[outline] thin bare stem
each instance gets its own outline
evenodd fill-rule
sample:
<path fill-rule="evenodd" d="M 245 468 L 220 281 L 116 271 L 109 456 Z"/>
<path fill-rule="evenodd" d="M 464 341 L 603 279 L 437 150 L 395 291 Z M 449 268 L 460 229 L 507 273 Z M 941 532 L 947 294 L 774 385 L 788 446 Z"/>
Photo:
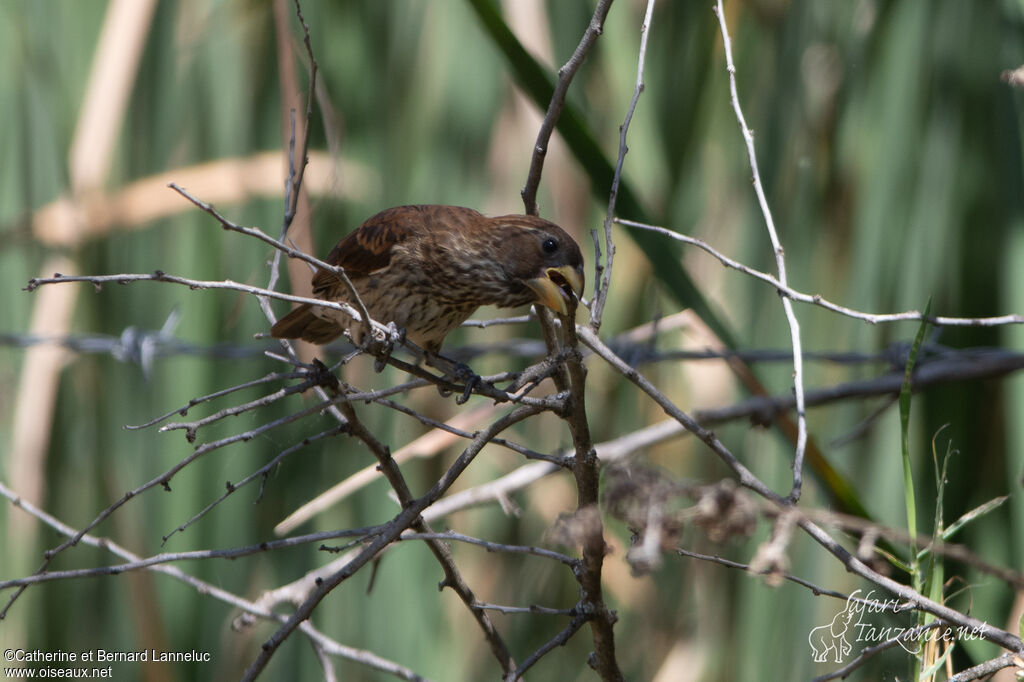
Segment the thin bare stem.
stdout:
<path fill-rule="evenodd" d="M 380 527 L 361 528 L 319 532 L 275 540 L 261 542 L 257 544 L 233 548 L 162 553 L 146 557 L 137 557 L 124 563 L 88 568 L 51 571 L 19 578 L 0 581 L 0 590 L 46 582 L 121 574 L 147 569 L 154 566 L 179 562 L 208 559 L 236 559 L 256 554 L 305 545 L 320 543 L 346 537 L 364 538 L 377 532 Z M 83 537 L 82 543 L 102 547 L 112 542 L 106 538 L 99 538 L 88 534 Z M 0 494 L 7 496 L 7 492 L 0 488 Z M 18 506 L 24 508 L 24 504 L 18 500 Z M 43 519 L 37 511 L 32 514 Z"/>
<path fill-rule="evenodd" d="M 540 182 L 543 166 L 551 136 L 564 107 L 568 89 L 577 71 L 585 60 L 587 55 L 602 32 L 605 19 L 612 4 L 612 0 L 600 0 L 584 34 L 569 60 L 559 69 L 557 82 L 539 131 L 534 147 L 526 183 L 521 192 L 526 215 L 539 215 L 536 197 Z"/>
<path fill-rule="evenodd" d="M 303 32 L 305 46 L 310 67 L 309 88 L 307 99 L 301 147 L 301 159 L 296 163 L 295 145 L 296 137 L 295 112 L 291 110 L 291 123 L 287 157 L 288 173 L 285 183 L 285 197 L 280 240 L 284 241 L 295 217 L 305 172 L 308 165 L 308 151 L 315 93 L 319 68 L 312 49 L 309 29 L 302 14 L 299 0 L 295 0 L 296 15 Z M 276 250 L 270 265 L 270 274 L 267 288 L 272 290 L 276 288 L 280 272 L 281 250 Z M 260 299 L 260 304 L 269 320 L 275 319 L 266 299 Z M 278 49 L 288 50 L 290 46 L 282 45 Z M 286 63 L 290 65 L 292 60 L 287 58 Z M 281 31 L 287 33 L 282 26 Z"/>
<path fill-rule="evenodd" d="M 747 572 L 750 568 L 749 564 L 733 561 L 714 555 L 705 554 L 682 548 L 678 548 L 674 551 L 679 555 L 704 561 Z M 840 592 L 819 586 L 797 576 L 786 573 L 781 575 L 784 579 L 807 588 L 815 595 L 823 595 L 831 597 L 847 602 L 851 601 L 851 596 Z M 851 602 L 871 607 L 879 611 L 892 607 L 876 600 L 853 597 Z"/>
<path fill-rule="evenodd" d="M 925 321 L 936 326 L 998 326 L 1014 324 L 1024 324 L 1024 315 L 1016 314 L 979 318 L 968 318 L 941 316 L 924 316 L 921 312 L 914 310 L 897 313 L 871 313 L 854 310 L 829 301 L 817 294 L 813 295 L 802 293 L 785 285 L 771 275 L 757 270 L 726 256 L 702 240 L 679 233 L 663 227 L 617 218 L 616 222 L 624 226 L 651 231 L 687 244 L 698 247 L 714 257 L 725 266 L 772 285 L 781 295 L 799 302 L 816 305 L 844 316 L 874 324 L 907 321 Z"/>
<path fill-rule="evenodd" d="M 291 142 L 292 147 L 289 154 L 289 173 L 286 185 L 286 210 L 284 216 L 282 230 L 282 240 L 295 217 L 299 196 L 308 162 L 308 152 L 310 136 L 310 124 L 313 112 L 313 103 L 315 99 L 317 76 L 319 67 L 313 52 L 309 29 L 304 19 L 299 1 L 295 0 L 296 14 L 303 32 L 303 40 L 310 66 L 309 84 L 300 156 L 297 160 L 294 151 L 294 135 Z"/>
<path fill-rule="evenodd" d="M 325 270 L 339 279 L 345 286 L 352 304 L 358 312 L 356 320 L 362 324 L 367 339 L 372 338 L 372 330 L 378 326 L 371 322 L 371 317 L 357 290 L 342 267 L 329 264 L 292 247 L 280 240 L 274 239 L 259 229 L 237 225 L 222 215 L 211 205 L 198 199 L 173 182 L 169 186 L 202 210 L 216 219 L 226 230 L 238 232 L 261 240 L 292 258 L 303 260 L 321 270 Z M 301 181 L 306 163 L 304 161 L 296 179 Z M 299 188 L 297 184 L 293 193 L 297 200 Z M 286 224 L 290 223 L 291 218 L 286 218 Z M 308 144 L 308 122 L 306 144 Z M 294 205 L 289 210 L 294 212 Z M 386 335 L 386 330 L 381 333 Z"/>
<path fill-rule="evenodd" d="M 297 628 L 308 620 L 319 603 L 335 588 L 350 577 L 392 542 L 403 532 L 414 524 L 420 513 L 443 495 L 492 437 L 515 423 L 538 413 L 538 408 L 524 406 L 516 409 L 481 432 L 426 494 L 407 506 L 357 555 L 332 574 L 319 580 L 314 589 L 290 617 L 263 645 L 259 655 L 246 671 L 243 680 L 252 681 L 260 674 L 283 641 Z"/>
<path fill-rule="evenodd" d="M 127 425 L 123 428 L 130 430 L 141 430 L 155 425 L 176 415 L 186 416 L 189 409 L 197 405 L 208 402 L 241 390 L 284 379 L 300 379 L 306 376 L 299 372 L 274 372 L 255 380 L 250 381 L 196 398 L 190 399 L 186 405 L 138 425 Z"/>
<path fill-rule="evenodd" d="M 151 562 L 139 566 L 140 569 L 166 575 L 187 585 L 201 595 L 212 598 L 239 609 L 251 617 L 257 617 L 274 622 L 283 622 L 286 617 L 236 595 L 218 586 L 198 579 L 173 566 L 166 565 L 166 560 L 159 562 Z M 401 679 L 419 682 L 428 682 L 413 671 L 368 651 L 357 649 L 340 644 L 317 630 L 310 622 L 303 622 L 300 628 L 304 635 L 329 655 L 350 660 L 393 675 Z M 123 559 L 129 564 L 141 564 L 148 561 L 107 538 L 99 538 L 87 533 L 79 535 L 78 531 L 19 497 L 0 482 L 0 496 L 7 498 L 12 505 L 26 512 L 63 535 L 70 537 L 78 536 L 82 544 L 103 549 Z M 299 538 L 275 541 L 274 548 L 287 546 Z M 46 573 L 36 577 L 46 581 Z M 164 557 L 185 556 L 179 555 L 158 555 Z M 239 552 L 247 552 L 248 548 L 239 548 Z M 232 550 L 217 550 L 223 552 Z"/>
<path fill-rule="evenodd" d="M 567 555 L 543 548 L 533 546 L 513 545 L 493 542 L 448 530 L 442 533 L 431 533 L 409 532 L 403 534 L 399 540 L 429 540 L 456 541 L 483 547 L 489 552 L 501 552 L 513 554 L 527 554 L 558 561 L 573 569 L 577 569 L 581 561 Z"/>
<path fill-rule="evenodd" d="M 577 332 L 583 343 L 605 360 L 616 370 L 647 394 L 671 417 L 709 446 L 737 476 L 740 484 L 753 490 L 768 499 L 780 501 L 779 496 L 770 489 L 736 458 L 713 433 L 700 426 L 695 419 L 679 408 L 638 371 L 626 363 L 604 344 L 590 328 L 577 325 Z"/>
<path fill-rule="evenodd" d="M 444 571 L 445 580 L 442 586 L 450 587 L 469 608 L 503 671 L 514 669 L 515 663 L 505 643 L 487 614 L 473 607 L 477 600 L 475 595 L 458 570 L 450 550 L 444 542 L 428 537 L 433 534 L 432 528 L 422 517 L 418 516 L 412 520 L 411 528 L 425 536 L 427 544 Z M 380 468 L 396 493 L 403 509 L 416 503 L 402 473 L 387 447 L 368 430 L 358 418 L 352 405 L 346 402 L 342 409 L 348 421 L 351 434 L 363 442 L 377 458 Z"/>
<path fill-rule="evenodd" d="M 106 283 L 127 284 L 139 281 L 158 281 L 183 285 L 193 289 L 222 289 L 239 291 L 257 296 L 262 296 L 297 303 L 307 303 L 344 312 L 357 320 L 362 321 L 361 313 L 350 305 L 339 301 L 329 301 L 286 294 L 229 280 L 214 281 L 208 280 L 198 280 L 172 275 L 159 270 L 151 274 L 131 273 L 109 275 L 67 276 L 57 273 L 51 278 L 31 278 L 24 289 L 30 292 L 43 285 L 73 282 L 89 282 L 99 287 Z M 374 329 L 385 335 L 389 332 L 387 327 L 371 320 Z M 301 256 L 305 260 L 317 261 L 313 257 Z"/>
<path fill-rule="evenodd" d="M 1016 668 L 1018 672 L 1024 671 L 1024 659 L 1019 655 L 1006 653 L 978 665 L 962 671 L 949 678 L 949 682 L 969 682 L 973 680 L 986 679 L 1001 669 L 1012 667 Z"/>
<path fill-rule="evenodd" d="M 600 250 L 597 246 L 599 242 L 595 231 L 593 235 L 595 246 L 597 275 L 595 279 L 595 293 L 591 306 L 590 326 L 596 332 L 600 327 L 609 290 L 615 251 L 615 246 L 612 235 L 612 223 L 614 218 L 625 155 L 628 151 L 627 140 L 628 130 L 640 96 L 645 87 L 643 77 L 649 31 L 654 8 L 655 0 L 648 0 L 645 16 L 641 28 L 641 35 L 637 66 L 637 74 L 635 88 L 623 123 L 620 127 L 619 148 L 604 223 L 605 260 L 602 265 Z"/>
<path fill-rule="evenodd" d="M 253 481 L 261 478 L 265 482 L 268 474 L 286 458 L 304 448 L 322 439 L 331 437 L 345 433 L 348 429 L 348 424 L 339 424 L 331 428 L 314 435 L 305 437 L 298 443 L 283 450 L 265 465 L 236 483 L 228 482 L 224 493 L 190 518 L 162 538 L 162 542 L 166 543 L 172 536 L 183 531 L 200 520 L 214 508 L 233 494 Z M 262 498 L 263 491 L 262 486 L 258 498 Z"/>
<path fill-rule="evenodd" d="M 535 664 L 545 655 L 559 646 L 563 646 L 571 639 L 574 634 L 586 624 L 587 618 L 581 615 L 575 618 L 550 640 L 540 647 L 532 654 L 524 660 L 522 664 L 502 679 L 506 682 L 513 682 L 522 678 L 526 671 Z"/>
<path fill-rule="evenodd" d="M 760 178 L 754 144 L 754 137 L 745 120 L 738 97 L 730 39 L 727 28 L 722 0 L 717 0 L 716 11 L 723 39 L 730 89 L 730 100 L 745 142 L 755 190 L 775 256 L 779 283 L 787 287 L 787 281 L 784 251 L 778 236 Z M 802 469 L 807 440 L 807 429 L 804 400 L 803 375 L 803 362 L 799 324 L 794 313 L 791 300 L 787 297 L 782 297 L 782 303 L 791 334 L 798 433 L 793 465 L 793 483 L 789 498 L 794 502 L 799 499 L 802 488 Z"/>

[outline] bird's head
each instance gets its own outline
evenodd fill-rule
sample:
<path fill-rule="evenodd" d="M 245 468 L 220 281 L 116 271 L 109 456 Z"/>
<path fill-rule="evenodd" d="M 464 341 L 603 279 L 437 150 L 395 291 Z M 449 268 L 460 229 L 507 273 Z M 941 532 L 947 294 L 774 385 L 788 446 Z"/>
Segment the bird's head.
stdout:
<path fill-rule="evenodd" d="M 494 243 L 499 262 L 505 263 L 507 277 L 517 287 L 519 300 L 498 304 L 511 307 L 528 303 L 539 303 L 563 315 L 567 315 L 571 299 L 582 295 L 585 281 L 582 254 L 576 241 L 558 225 L 534 216 L 513 215 L 492 218 L 498 238 Z"/>

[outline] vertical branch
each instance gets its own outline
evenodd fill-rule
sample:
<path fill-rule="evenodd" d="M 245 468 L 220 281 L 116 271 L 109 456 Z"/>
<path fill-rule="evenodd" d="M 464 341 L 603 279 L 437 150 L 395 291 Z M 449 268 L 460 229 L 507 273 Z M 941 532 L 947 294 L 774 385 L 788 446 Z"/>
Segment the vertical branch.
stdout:
<path fill-rule="evenodd" d="M 589 618 L 594 646 L 591 664 L 604 681 L 618 681 L 624 679 L 617 663 L 613 627 L 617 619 L 616 613 L 608 608 L 603 599 L 602 576 L 603 560 L 608 550 L 603 538 L 603 525 L 599 512 L 599 490 L 601 466 L 593 442 L 586 413 L 585 392 L 586 370 L 578 350 L 579 342 L 573 321 L 576 312 L 574 303 L 569 312 L 569 316 L 562 320 L 566 347 L 572 350 L 566 362 L 570 383 L 570 394 L 566 419 L 573 439 L 575 454 L 572 460 L 572 472 L 576 483 L 578 499 L 577 513 L 587 519 L 582 540 L 582 569 L 577 577 L 582 591 L 581 600 L 584 611 Z"/>
<path fill-rule="evenodd" d="M 312 49 L 309 29 L 303 17 L 299 0 L 294 0 L 295 4 L 296 14 L 303 31 L 303 40 L 310 63 L 310 72 L 305 114 L 302 129 L 302 136 L 301 155 L 297 162 L 294 152 L 294 137 L 290 146 L 289 171 L 286 187 L 286 210 L 284 218 L 283 231 L 286 232 L 295 216 L 301 187 L 308 161 L 308 150 L 310 134 L 310 126 L 316 89 L 316 80 L 319 68 Z"/>
<path fill-rule="evenodd" d="M 595 521 L 587 524 L 582 544 L 582 568 L 578 578 L 582 593 L 581 599 L 591 625 L 595 653 L 590 663 L 604 680 L 623 680 L 616 658 L 613 627 L 618 617 L 604 604 L 602 582 L 603 561 L 607 550 L 603 537 L 603 528 L 598 511 L 599 499 L 600 463 L 595 452 L 586 413 L 585 392 L 586 372 L 579 354 L 574 320 L 576 309 L 574 304 L 569 315 L 561 320 L 565 347 L 573 351 L 556 378 L 559 390 L 569 389 L 570 394 L 566 419 L 574 444 L 575 454 L 572 465 L 578 496 L 577 512 Z M 601 0 L 583 37 L 572 57 L 559 72 L 559 78 L 536 142 L 527 181 L 522 193 L 526 214 L 538 215 L 536 196 L 549 140 L 564 105 L 567 91 L 573 77 L 602 30 L 612 0 Z M 648 30 L 655 0 L 649 0 L 642 29 L 637 84 L 624 124 L 620 129 L 620 145 L 604 228 L 607 259 L 601 265 L 601 250 L 595 233 L 595 265 L 597 272 L 595 302 L 591 309 L 591 327 L 598 330 L 610 280 L 611 266 L 614 255 L 611 227 L 626 146 L 626 133 L 643 86 L 642 77 Z M 540 314 L 549 354 L 558 351 L 558 342 L 546 315 Z"/>
<path fill-rule="evenodd" d="M 280 240 L 285 240 L 298 212 L 304 173 L 307 166 L 310 130 L 318 71 L 318 66 L 313 53 L 309 30 L 301 11 L 299 0 L 294 0 L 296 14 L 303 32 L 303 39 L 309 61 L 309 82 L 304 117 L 297 123 L 294 103 L 299 99 L 299 91 L 295 76 L 295 69 L 286 9 L 286 0 L 276 0 L 273 5 L 278 46 L 279 78 L 282 84 L 282 116 L 288 118 L 289 126 L 281 125 L 287 133 L 288 149 L 286 157 L 288 172 L 285 182 L 285 199 Z M 303 228 L 298 236 L 297 245 L 301 249 L 312 254 L 313 244 L 309 222 L 308 207 L 304 204 L 305 221 L 300 223 Z M 268 288 L 275 288 L 279 275 L 281 252 L 277 250 L 273 257 Z M 296 262 L 291 270 L 293 286 L 303 286 L 305 266 Z M 305 290 L 300 289 L 298 293 L 309 296 L 311 291 L 307 286 Z M 269 305 L 264 298 L 261 302 L 265 307 L 265 312 L 269 312 Z M 296 141 L 300 142 L 296 155 Z"/>
<path fill-rule="evenodd" d="M 597 277 L 595 283 L 595 295 L 591 307 L 591 328 L 595 331 L 599 330 L 610 283 L 611 273 L 615 250 L 612 234 L 612 225 L 614 218 L 624 158 L 628 150 L 626 141 L 628 129 L 641 93 L 644 89 L 643 76 L 649 31 L 655 0 L 649 0 L 647 6 L 644 20 L 641 27 L 641 38 L 638 59 L 636 85 L 623 123 L 620 127 L 620 135 L 618 155 L 613 177 L 604 224 L 605 262 L 600 264 L 601 257 L 598 238 L 596 230 L 591 230 L 595 246 Z"/>
<path fill-rule="evenodd" d="M 574 321 L 577 307 L 573 304 L 568 315 L 561 320 L 565 347 L 573 351 L 554 379 L 560 392 L 569 389 L 568 412 L 564 415 L 573 438 L 575 453 L 572 466 L 578 492 L 578 512 L 596 520 L 594 524 L 589 524 L 582 543 L 582 569 L 577 578 L 581 587 L 581 600 L 590 622 L 594 644 L 594 655 L 590 663 L 605 681 L 624 679 L 616 661 L 613 627 L 617 617 L 604 603 L 601 579 L 606 546 L 603 539 L 603 528 L 598 512 L 600 469 L 587 421 L 585 399 L 585 369 L 579 354 Z M 569 61 L 559 71 L 559 77 L 536 141 L 526 184 L 521 192 L 526 214 L 538 215 L 536 197 L 548 144 L 564 105 L 568 89 L 576 72 L 601 33 L 612 0 L 600 0 L 584 35 Z M 549 354 L 557 353 L 560 345 L 549 315 L 540 310 L 539 316 Z M 620 157 L 612 192 L 614 197 L 624 152 L 620 151 Z M 607 244 L 611 245 L 610 218 L 606 222 Z M 596 262 L 600 262 L 600 248 L 595 242 Z M 629 112 L 631 116 L 636 100 L 635 96 Z"/>
<path fill-rule="evenodd" d="M 557 82 L 536 140 L 526 183 L 521 191 L 526 215 L 539 215 L 536 197 L 550 138 L 564 107 L 568 89 L 576 73 L 584 61 L 591 48 L 603 31 L 603 25 L 613 0 L 600 0 L 591 20 L 581 40 L 570 59 L 559 69 Z"/>
<path fill-rule="evenodd" d="M 783 249 L 777 233 L 760 178 L 754 146 L 753 133 L 747 125 L 738 98 L 731 44 L 724 15 L 723 0 L 718 0 L 714 10 L 718 18 L 722 35 L 730 88 L 730 101 L 740 127 L 746 146 L 754 188 L 775 255 L 779 281 L 782 286 L 788 287 Z M 791 333 L 798 432 L 793 467 L 793 483 L 789 498 L 794 502 L 800 499 L 802 485 L 802 469 L 807 440 L 807 432 L 803 383 L 802 351 L 799 324 L 794 313 L 791 300 L 780 293 L 784 310 Z"/>

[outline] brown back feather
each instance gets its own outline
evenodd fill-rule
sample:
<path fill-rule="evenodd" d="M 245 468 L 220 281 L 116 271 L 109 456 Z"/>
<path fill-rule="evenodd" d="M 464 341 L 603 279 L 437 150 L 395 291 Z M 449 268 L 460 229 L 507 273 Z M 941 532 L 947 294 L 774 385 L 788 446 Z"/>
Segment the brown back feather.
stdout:
<path fill-rule="evenodd" d="M 390 265 L 392 248 L 421 231 L 430 232 L 435 223 L 450 224 L 465 223 L 470 217 L 482 217 L 478 212 L 467 208 L 439 205 L 408 205 L 387 209 L 371 217 L 358 228 L 339 241 L 326 258 L 325 262 L 343 267 L 350 277 L 367 276 Z M 314 295 L 321 296 L 340 282 L 330 272 L 318 271 L 312 279 Z"/>

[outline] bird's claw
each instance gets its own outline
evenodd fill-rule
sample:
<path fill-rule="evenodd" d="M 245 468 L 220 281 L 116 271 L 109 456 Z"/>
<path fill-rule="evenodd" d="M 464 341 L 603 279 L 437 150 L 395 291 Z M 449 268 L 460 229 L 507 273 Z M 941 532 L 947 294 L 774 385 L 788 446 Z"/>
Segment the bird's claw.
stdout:
<path fill-rule="evenodd" d="M 453 383 L 465 385 L 463 392 L 456 400 L 457 404 L 461 405 L 466 403 L 472 394 L 483 382 L 482 378 L 478 375 L 465 363 L 452 361 L 440 356 L 427 359 L 429 363 L 440 369 Z M 444 397 L 449 397 L 453 391 L 442 386 L 438 386 L 439 393 Z M 442 364 L 446 366 L 440 368 Z"/>
<path fill-rule="evenodd" d="M 474 373 L 466 382 L 465 390 L 459 398 L 456 398 L 456 404 L 461 405 L 466 403 L 474 390 L 482 381 L 481 377 Z"/>
<path fill-rule="evenodd" d="M 462 405 L 467 402 L 474 390 L 480 385 L 482 381 L 481 377 L 472 370 L 467 364 L 460 362 L 455 362 L 452 371 L 453 378 L 458 382 L 466 384 L 463 394 L 456 400 L 456 404 Z"/>

